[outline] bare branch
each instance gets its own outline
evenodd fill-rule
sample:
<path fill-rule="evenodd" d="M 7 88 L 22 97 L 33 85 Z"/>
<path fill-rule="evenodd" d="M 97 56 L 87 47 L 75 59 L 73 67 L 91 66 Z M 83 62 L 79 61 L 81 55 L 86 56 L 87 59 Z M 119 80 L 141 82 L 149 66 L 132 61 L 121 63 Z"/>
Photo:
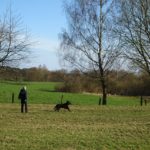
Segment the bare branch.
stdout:
<path fill-rule="evenodd" d="M 20 60 L 24 60 L 24 59 L 28 58 L 28 55 L 30 52 L 29 48 L 31 44 L 28 33 L 21 27 L 21 23 L 22 23 L 20 16 L 15 16 L 10 8 L 0 19 L 0 65 L 11 65 L 18 62 L 20 63 Z"/>

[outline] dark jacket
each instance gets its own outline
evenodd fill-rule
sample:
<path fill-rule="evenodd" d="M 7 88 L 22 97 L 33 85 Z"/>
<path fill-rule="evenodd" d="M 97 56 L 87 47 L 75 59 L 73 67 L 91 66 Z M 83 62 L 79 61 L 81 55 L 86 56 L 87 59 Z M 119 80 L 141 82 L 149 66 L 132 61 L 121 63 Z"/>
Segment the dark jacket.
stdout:
<path fill-rule="evenodd" d="M 25 102 L 27 99 L 27 93 L 25 89 L 23 88 L 22 88 L 19 93 L 19 94 L 18 98 L 21 99 L 21 102 Z"/>

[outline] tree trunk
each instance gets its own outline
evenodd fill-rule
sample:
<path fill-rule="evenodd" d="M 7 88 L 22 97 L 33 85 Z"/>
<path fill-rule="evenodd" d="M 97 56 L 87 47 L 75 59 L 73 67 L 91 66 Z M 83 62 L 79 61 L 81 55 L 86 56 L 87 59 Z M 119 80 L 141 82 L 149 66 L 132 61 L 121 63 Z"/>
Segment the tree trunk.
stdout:
<path fill-rule="evenodd" d="M 99 45 L 98 58 L 99 66 L 100 76 L 102 91 L 102 95 L 103 93 L 102 98 L 102 105 L 106 105 L 107 103 L 107 96 L 106 87 L 105 80 L 104 71 L 102 57 L 102 49 L 103 49 L 102 45 L 103 31 L 103 14 L 102 9 L 103 3 L 102 5 L 102 0 L 100 0 L 100 15 L 99 30 Z"/>
<path fill-rule="evenodd" d="M 102 98 L 102 105 L 107 105 L 107 93 L 106 88 L 105 81 L 102 81 L 102 95 L 103 93 Z"/>

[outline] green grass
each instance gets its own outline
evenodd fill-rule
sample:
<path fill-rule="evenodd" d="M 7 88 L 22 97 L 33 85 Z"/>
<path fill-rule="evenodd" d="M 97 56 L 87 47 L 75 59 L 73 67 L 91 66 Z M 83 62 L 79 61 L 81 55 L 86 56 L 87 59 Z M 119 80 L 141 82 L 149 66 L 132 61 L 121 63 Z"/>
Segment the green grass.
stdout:
<path fill-rule="evenodd" d="M 27 86 L 28 94 L 28 102 L 32 104 L 54 104 L 59 103 L 61 98 L 62 94 L 64 95 L 63 101 L 69 100 L 72 104 L 77 105 L 97 105 L 99 101 L 99 96 L 97 95 L 93 95 L 76 93 L 68 93 L 56 92 L 54 91 L 54 87 L 60 83 L 48 82 L 0 82 L 0 103 L 10 103 L 11 101 L 12 93 L 16 94 L 15 95 L 15 103 L 17 103 L 19 102 L 18 98 L 18 94 L 21 87 L 25 85 Z M 139 105 L 140 103 L 140 99 L 137 97 L 133 97 L 113 96 L 108 96 L 108 105 L 127 106 L 132 106 Z"/>
<path fill-rule="evenodd" d="M 90 105 L 86 106 L 82 105 L 71 105 L 70 107 L 72 111 L 70 112 L 63 110 L 59 112 L 54 112 L 53 109 L 54 105 L 42 104 L 29 104 L 29 113 L 25 114 L 20 113 L 20 104 L 8 104 L 0 103 L 0 150 L 150 150 L 150 105 L 144 107 L 138 106 L 107 106 Z"/>

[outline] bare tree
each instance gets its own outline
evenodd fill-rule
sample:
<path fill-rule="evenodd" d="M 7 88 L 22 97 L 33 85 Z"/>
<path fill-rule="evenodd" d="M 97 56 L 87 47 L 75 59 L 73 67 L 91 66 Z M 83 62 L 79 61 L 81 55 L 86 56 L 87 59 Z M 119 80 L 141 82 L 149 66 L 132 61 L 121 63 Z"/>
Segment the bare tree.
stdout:
<path fill-rule="evenodd" d="M 131 62 L 134 67 L 137 67 L 146 72 L 150 75 L 150 0 L 116 0 L 116 6 L 117 6 L 116 10 L 118 10 L 118 14 L 116 20 L 116 35 L 120 38 L 122 50 L 123 50 L 125 58 L 126 58 Z"/>
<path fill-rule="evenodd" d="M 29 52 L 29 47 L 31 44 L 27 30 L 23 29 L 21 24 L 22 22 L 20 16 L 15 16 L 10 8 L 4 15 L 0 17 L 0 66 L 11 66 L 27 58 L 30 51 Z"/>
<path fill-rule="evenodd" d="M 79 69 L 84 72 L 95 71 L 93 78 L 98 78 L 99 84 L 102 90 L 102 104 L 105 105 L 107 104 L 107 76 L 109 72 L 113 66 L 113 64 L 119 55 L 119 51 L 116 49 L 117 42 L 112 39 L 111 33 L 113 27 L 111 15 L 112 10 L 113 0 L 74 0 L 65 4 L 65 8 L 67 16 L 69 27 L 68 25 L 68 30 L 64 30 L 60 35 L 61 39 L 61 55 L 63 59 L 70 63 L 74 67 Z"/>

